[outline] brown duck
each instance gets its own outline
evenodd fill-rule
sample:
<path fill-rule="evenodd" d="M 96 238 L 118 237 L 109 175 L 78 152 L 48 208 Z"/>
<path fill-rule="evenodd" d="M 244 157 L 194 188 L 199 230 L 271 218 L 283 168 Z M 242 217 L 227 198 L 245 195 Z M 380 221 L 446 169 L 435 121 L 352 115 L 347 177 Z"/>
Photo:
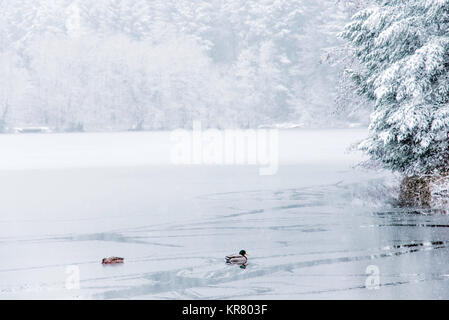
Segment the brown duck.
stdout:
<path fill-rule="evenodd" d="M 124 258 L 118 257 L 110 257 L 106 258 L 103 258 L 102 260 L 102 264 L 115 264 L 124 263 Z"/>

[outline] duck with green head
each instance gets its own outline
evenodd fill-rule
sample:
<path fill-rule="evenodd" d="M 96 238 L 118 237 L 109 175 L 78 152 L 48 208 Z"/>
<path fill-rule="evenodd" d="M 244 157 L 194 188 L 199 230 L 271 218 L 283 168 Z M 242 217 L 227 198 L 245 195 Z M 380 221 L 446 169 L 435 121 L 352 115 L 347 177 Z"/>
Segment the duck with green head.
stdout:
<path fill-rule="evenodd" d="M 246 251 L 244 250 L 242 250 L 238 253 L 240 254 L 226 256 L 225 259 L 227 264 L 240 265 L 246 265 L 246 264 L 248 260 L 247 255 L 248 255 Z"/>

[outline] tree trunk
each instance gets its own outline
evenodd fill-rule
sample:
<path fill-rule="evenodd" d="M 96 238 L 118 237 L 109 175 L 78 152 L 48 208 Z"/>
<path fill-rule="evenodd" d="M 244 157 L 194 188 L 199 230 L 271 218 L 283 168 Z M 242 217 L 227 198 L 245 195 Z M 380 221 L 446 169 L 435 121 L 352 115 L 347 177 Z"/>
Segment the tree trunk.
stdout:
<path fill-rule="evenodd" d="M 449 212 L 449 176 L 448 172 L 443 174 L 427 175 L 419 176 L 405 177 L 402 181 L 400 188 L 399 202 L 401 206 L 409 207 L 444 210 L 445 212 Z"/>
<path fill-rule="evenodd" d="M 399 201 L 400 205 L 406 207 L 419 207 L 430 208 L 430 199 L 431 195 L 430 186 L 430 177 L 426 176 L 413 176 L 411 177 L 405 177 L 402 181 L 400 188 Z"/>

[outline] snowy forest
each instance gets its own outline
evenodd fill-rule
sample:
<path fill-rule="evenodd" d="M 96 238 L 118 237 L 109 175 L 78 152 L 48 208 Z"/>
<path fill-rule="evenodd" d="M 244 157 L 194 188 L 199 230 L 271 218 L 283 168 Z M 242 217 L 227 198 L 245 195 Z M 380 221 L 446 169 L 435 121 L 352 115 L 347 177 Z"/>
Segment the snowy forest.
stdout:
<path fill-rule="evenodd" d="M 191 127 L 193 120 L 201 120 L 204 126 L 219 128 L 232 127 L 246 128 L 289 122 L 302 127 L 331 126 L 344 126 L 350 123 L 368 124 L 369 104 L 361 103 L 344 88 L 350 84 L 341 77 L 350 60 L 346 54 L 345 42 L 337 35 L 363 1 L 313 0 L 240 1 L 160 0 L 60 0 L 56 1 L 34 0 L 2 1 L 0 6 L 0 132 L 16 126 L 45 126 L 57 131 L 145 130 Z"/>

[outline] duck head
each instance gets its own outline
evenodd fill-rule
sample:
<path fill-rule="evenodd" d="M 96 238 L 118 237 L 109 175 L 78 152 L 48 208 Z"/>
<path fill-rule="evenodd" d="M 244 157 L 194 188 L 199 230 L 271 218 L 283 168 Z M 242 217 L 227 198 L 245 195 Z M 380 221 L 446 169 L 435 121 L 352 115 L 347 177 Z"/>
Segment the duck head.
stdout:
<path fill-rule="evenodd" d="M 238 253 L 243 256 L 244 256 L 248 255 L 246 251 L 244 250 L 242 250 Z"/>

